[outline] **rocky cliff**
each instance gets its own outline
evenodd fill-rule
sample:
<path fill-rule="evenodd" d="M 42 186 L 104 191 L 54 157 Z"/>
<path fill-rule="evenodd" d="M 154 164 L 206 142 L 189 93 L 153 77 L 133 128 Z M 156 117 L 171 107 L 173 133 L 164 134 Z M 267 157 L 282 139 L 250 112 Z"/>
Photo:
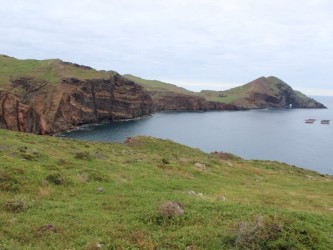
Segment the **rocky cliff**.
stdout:
<path fill-rule="evenodd" d="M 220 110 L 238 110 L 242 109 L 235 105 L 222 103 L 220 102 L 209 101 L 202 97 L 197 95 L 193 95 L 185 94 L 170 92 L 159 93 L 158 95 L 154 95 L 154 93 L 148 92 L 152 95 L 154 103 L 154 110 L 157 111 L 197 111 Z"/>
<path fill-rule="evenodd" d="M 58 59 L 50 60 L 18 60 L 14 58 L 0 55 L 0 127 L 18 131 L 29 132 L 40 134 L 51 134 L 71 129 L 79 125 L 133 118 L 151 114 L 159 111 L 174 110 L 181 111 L 190 110 L 194 111 L 203 110 L 235 110 L 271 107 L 285 107 L 291 105 L 296 108 L 324 108 L 324 106 L 298 92 L 293 91 L 291 87 L 282 81 L 274 77 L 263 77 L 240 87 L 225 91 L 204 91 L 200 93 L 193 92 L 176 86 L 158 81 L 147 80 L 129 75 L 123 77 L 115 72 L 107 71 L 98 71 L 86 66 L 64 62 Z"/>
<path fill-rule="evenodd" d="M 152 98 L 144 91 L 142 87 L 118 75 L 114 75 L 109 79 L 97 79 L 81 80 L 74 78 L 63 79 L 59 84 L 52 84 L 33 78 L 25 77 L 14 80 L 11 84 L 11 91 L 5 90 L 0 90 L 0 101 L 1 105 L 0 114 L 0 122 L 3 127 L 13 130 L 41 134 L 51 134 L 73 128 L 78 125 L 122 119 L 128 119 L 147 115 L 153 113 L 153 105 Z"/>
<path fill-rule="evenodd" d="M 157 100 L 152 98 L 150 94 L 137 84 L 118 75 L 115 75 L 108 80 L 102 79 L 97 79 L 81 80 L 74 78 L 63 79 L 61 83 L 57 84 L 50 84 L 46 82 L 41 82 L 34 78 L 29 77 L 25 77 L 14 80 L 11 84 L 11 90 L 0 90 L 0 126 L 6 128 L 17 131 L 28 132 L 39 134 L 50 134 L 71 129 L 79 125 L 104 122 L 109 121 L 139 117 L 150 114 L 157 111 L 176 110 L 191 110 L 195 111 L 202 110 L 237 110 L 236 106 L 227 104 L 210 102 L 201 97 L 172 93 L 162 96 Z"/>
<path fill-rule="evenodd" d="M 287 107 L 291 105 L 294 108 L 325 108 L 325 106 L 318 102 L 313 99 L 307 97 L 301 93 L 293 90 L 290 86 L 281 80 L 275 77 L 271 76 L 272 77 L 262 77 L 257 79 L 253 81 L 248 84 L 249 89 L 248 94 L 245 99 L 247 101 L 248 107 L 254 108 L 273 107 Z M 237 101 L 241 104 L 242 100 Z"/>
<path fill-rule="evenodd" d="M 131 75 L 124 75 L 125 78 L 131 80 L 140 85 L 152 96 L 154 103 L 154 111 L 179 111 L 186 110 L 190 111 L 207 110 L 240 110 L 241 108 L 234 105 L 221 102 L 208 100 L 196 92 L 190 91 L 172 84 L 167 83 L 155 80 L 149 80 L 138 77 Z"/>

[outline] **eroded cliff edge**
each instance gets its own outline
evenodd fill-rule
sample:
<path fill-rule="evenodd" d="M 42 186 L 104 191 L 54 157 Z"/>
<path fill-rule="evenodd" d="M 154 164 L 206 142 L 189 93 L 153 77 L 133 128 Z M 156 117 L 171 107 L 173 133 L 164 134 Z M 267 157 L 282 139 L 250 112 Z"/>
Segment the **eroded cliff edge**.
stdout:
<path fill-rule="evenodd" d="M 151 114 L 153 111 L 153 101 L 149 94 L 140 86 L 118 75 L 114 75 L 108 79 L 97 79 L 81 80 L 74 78 L 63 79 L 59 84 L 49 84 L 45 82 L 40 82 L 36 79 L 27 77 L 17 79 L 11 83 L 12 88 L 10 92 L 6 90 L 0 90 L 0 101 L 1 105 L 0 114 L 0 121 L 3 127 L 13 130 L 41 134 L 51 134 L 73 128 L 78 125 L 123 119 L 129 119 Z"/>
<path fill-rule="evenodd" d="M 76 78 L 68 78 L 64 79 L 58 84 L 50 84 L 31 77 L 27 77 L 19 78 L 10 83 L 11 90 L 0 90 L 0 123 L 2 127 L 12 130 L 40 134 L 52 134 L 74 128 L 79 125 L 96 123 L 126 119 L 130 119 L 152 114 L 153 112 L 171 110 L 237 110 L 237 106 L 207 101 L 202 97 L 178 94 L 178 95 L 165 93 L 164 97 L 157 101 L 141 86 L 116 74 L 108 79 L 94 79 L 80 80 Z"/>

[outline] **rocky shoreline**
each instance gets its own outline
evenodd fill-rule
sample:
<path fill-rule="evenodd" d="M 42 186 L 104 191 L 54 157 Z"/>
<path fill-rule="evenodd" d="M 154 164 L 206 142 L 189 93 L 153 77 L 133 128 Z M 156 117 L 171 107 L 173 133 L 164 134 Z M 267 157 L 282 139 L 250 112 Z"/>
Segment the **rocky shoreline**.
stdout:
<path fill-rule="evenodd" d="M 50 135 L 72 129 L 80 125 L 115 121 L 140 117 L 163 111 L 233 111 L 272 107 L 284 107 L 290 104 L 296 108 L 326 108 L 322 104 L 315 101 L 298 92 L 294 92 L 290 86 L 275 77 L 263 77 L 240 87 L 244 92 L 235 96 L 235 88 L 228 91 L 205 91 L 198 93 L 186 90 L 173 85 L 156 81 L 152 84 L 149 80 L 138 78 L 131 80 L 114 72 L 102 71 L 97 71 L 89 67 L 64 62 L 60 60 L 47 60 L 43 61 L 31 60 L 19 60 L 10 57 L 0 56 L 0 65 L 11 70 L 7 73 L 1 73 L 1 79 L 8 79 L 0 84 L 0 128 L 45 135 Z M 13 76 L 16 71 L 17 64 L 21 64 L 25 67 L 31 67 L 30 71 Z M 231 97 L 235 101 L 230 102 L 226 100 Z M 42 66 L 35 67 L 36 61 Z M 142 80 L 150 84 L 142 84 Z M 14 67 L 8 67 L 13 62 Z M 141 83 L 134 80 L 141 79 Z M 47 72 L 53 72 L 52 76 Z"/>
<path fill-rule="evenodd" d="M 0 124 L 5 128 L 12 130 L 45 135 L 46 134 L 50 135 L 72 129 L 80 125 L 96 123 L 109 122 L 140 117 L 163 111 L 186 111 L 229 110 L 240 110 L 237 106 L 220 103 L 208 102 L 204 98 L 182 95 L 170 96 L 160 101 L 153 100 L 150 94 L 139 85 L 118 75 L 114 75 L 111 79 L 103 79 L 81 80 L 75 78 L 65 79 L 59 84 L 55 85 L 47 84 L 41 84 L 36 88 L 36 80 L 32 78 L 21 78 L 16 80 L 12 87 L 11 91 L 5 90 L 0 90 L 0 101 L 1 105 L 0 114 Z M 21 88 L 21 94 L 14 94 L 11 92 L 17 92 L 17 88 Z"/>

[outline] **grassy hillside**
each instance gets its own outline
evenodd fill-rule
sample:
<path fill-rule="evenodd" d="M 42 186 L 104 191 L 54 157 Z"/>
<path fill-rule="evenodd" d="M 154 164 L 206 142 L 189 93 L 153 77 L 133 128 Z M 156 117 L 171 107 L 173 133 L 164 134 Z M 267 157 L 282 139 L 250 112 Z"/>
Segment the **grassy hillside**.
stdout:
<path fill-rule="evenodd" d="M 111 143 L 97 143 L 50 137 L 46 137 L 0 130 L 0 249 L 100 249 L 156 249 L 257 249 L 328 249 L 332 246 L 333 222 L 333 178 L 277 162 L 265 161 L 245 161 L 228 154 L 208 154 L 170 141 L 144 137 L 131 138 L 125 144 Z M 164 204 L 169 201 L 177 201 L 185 211 L 183 215 L 175 208 Z"/>
<path fill-rule="evenodd" d="M 280 91 L 278 87 L 281 82 L 287 86 L 284 82 L 277 78 L 272 76 L 266 78 L 265 77 L 261 77 L 251 82 L 244 85 L 240 86 L 224 91 L 201 91 L 201 95 L 212 101 L 217 101 L 226 103 L 230 104 L 231 103 L 235 103 L 239 104 L 246 103 L 246 98 L 249 98 L 253 92 L 266 94 L 274 96 L 279 94 Z M 307 98 L 303 93 L 300 97 Z"/>
<path fill-rule="evenodd" d="M 229 104 L 233 103 L 238 100 L 246 97 L 248 93 L 249 88 L 245 85 L 241 86 L 239 86 L 226 91 L 220 91 L 204 90 L 200 92 L 200 95 L 206 98 L 207 100 L 212 101 L 225 103 Z"/>
<path fill-rule="evenodd" d="M 111 72 L 102 71 L 98 71 L 88 67 L 75 64 L 69 63 L 64 62 L 58 59 L 42 60 L 34 60 L 30 59 L 26 60 L 19 60 L 15 58 L 2 55 L 0 55 L 0 87 L 4 87 L 8 84 L 10 80 L 14 80 L 21 77 L 32 77 L 39 80 L 46 81 L 50 83 L 55 83 L 61 81 L 61 79 L 66 78 L 73 77 L 79 79 L 87 79 L 106 78 L 110 77 Z"/>
<path fill-rule="evenodd" d="M 154 99 L 158 101 L 162 98 L 177 97 L 181 96 L 186 102 L 186 98 L 195 96 L 196 98 L 199 96 L 209 101 L 211 101 L 234 105 L 245 108 L 256 108 L 265 106 L 267 100 L 262 100 L 261 106 L 257 106 L 253 102 L 253 93 L 265 94 L 268 96 L 278 96 L 283 94 L 278 86 L 284 85 L 290 87 L 276 77 L 262 77 L 242 86 L 223 91 L 216 91 L 204 90 L 199 93 L 187 90 L 172 84 L 167 83 L 155 80 L 148 80 L 131 75 L 124 75 L 124 77 L 135 82 L 143 87 Z M 65 78 L 76 78 L 80 80 L 91 79 L 108 79 L 117 72 L 111 71 L 98 71 L 92 68 L 86 66 L 65 62 L 58 59 L 42 60 L 20 60 L 0 54 L 0 87 L 12 91 L 9 85 L 13 80 L 24 77 L 32 77 L 37 84 L 44 82 L 51 84 L 56 84 L 60 82 Z M 299 92 L 294 92 L 302 103 L 301 107 L 306 107 L 307 103 L 309 107 L 319 107 L 320 105 Z M 15 90 L 19 94 L 19 90 Z"/>
<path fill-rule="evenodd" d="M 155 80 L 149 80 L 138 77 L 128 74 L 127 75 L 123 75 L 124 77 L 137 83 L 143 87 L 147 90 L 151 92 L 173 92 L 177 93 L 194 95 L 197 93 L 188 90 L 184 88 L 179 87 L 173 84 L 163 82 Z"/>

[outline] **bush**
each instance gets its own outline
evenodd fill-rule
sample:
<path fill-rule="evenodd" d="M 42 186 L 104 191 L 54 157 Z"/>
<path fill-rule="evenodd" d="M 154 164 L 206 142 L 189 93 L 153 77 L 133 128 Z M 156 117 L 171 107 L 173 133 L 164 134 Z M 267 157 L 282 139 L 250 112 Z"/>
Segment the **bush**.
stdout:
<path fill-rule="evenodd" d="M 23 158 L 30 161 L 38 160 L 43 157 L 47 157 L 41 153 L 37 150 L 35 149 L 31 151 L 28 150 L 24 151 L 22 150 L 24 149 L 20 150 L 22 158 Z"/>
<path fill-rule="evenodd" d="M 79 151 L 81 152 L 76 152 L 74 156 L 74 158 L 80 160 L 84 160 L 88 161 L 93 159 L 94 158 L 89 152 L 85 151 Z"/>
<path fill-rule="evenodd" d="M 185 211 L 183 207 L 179 202 L 174 201 L 170 201 L 163 204 L 159 207 L 159 213 L 161 216 L 169 219 L 177 217 L 184 215 Z"/>
<path fill-rule="evenodd" d="M 162 162 L 165 164 L 170 164 L 170 161 L 166 158 L 162 158 Z"/>
<path fill-rule="evenodd" d="M 299 222 L 292 219 L 288 219 L 274 216 L 265 217 L 261 216 L 257 216 L 248 221 L 244 222 L 244 221 L 237 224 L 232 238 L 232 245 L 238 249 L 312 249 L 316 249 L 320 241 L 322 241 L 320 233 L 310 226 L 304 223 L 300 224 Z"/>
<path fill-rule="evenodd" d="M 25 146 L 20 146 L 22 147 L 18 147 L 19 152 L 23 153 L 27 152 L 28 148 Z"/>
<path fill-rule="evenodd" d="M 90 170 L 88 171 L 89 177 L 89 179 L 92 181 L 102 182 L 106 182 L 110 181 L 109 175 L 96 170 Z"/>
<path fill-rule="evenodd" d="M 149 225 L 150 226 L 157 225 L 162 226 L 160 225 L 167 226 L 172 225 L 185 226 L 185 222 L 188 218 L 185 213 L 185 210 L 183 206 L 179 202 L 175 201 L 169 201 L 165 203 L 164 203 L 157 207 L 157 213 L 152 211 L 144 215 L 142 215 L 141 219 L 144 223 Z"/>
<path fill-rule="evenodd" d="M 17 179 L 15 177 L 8 173 L 3 171 L 4 170 L 0 170 L 0 190 L 3 191 L 18 191 L 19 189 L 19 183 Z"/>
<path fill-rule="evenodd" d="M 4 207 L 6 211 L 14 213 L 18 213 L 23 211 L 27 209 L 28 207 L 28 203 L 26 198 L 22 196 L 16 196 L 15 198 L 6 202 L 5 201 Z"/>
<path fill-rule="evenodd" d="M 67 182 L 65 178 L 59 173 L 55 173 L 53 174 L 49 174 L 51 175 L 47 176 L 46 180 L 56 185 L 63 185 L 67 184 Z"/>

